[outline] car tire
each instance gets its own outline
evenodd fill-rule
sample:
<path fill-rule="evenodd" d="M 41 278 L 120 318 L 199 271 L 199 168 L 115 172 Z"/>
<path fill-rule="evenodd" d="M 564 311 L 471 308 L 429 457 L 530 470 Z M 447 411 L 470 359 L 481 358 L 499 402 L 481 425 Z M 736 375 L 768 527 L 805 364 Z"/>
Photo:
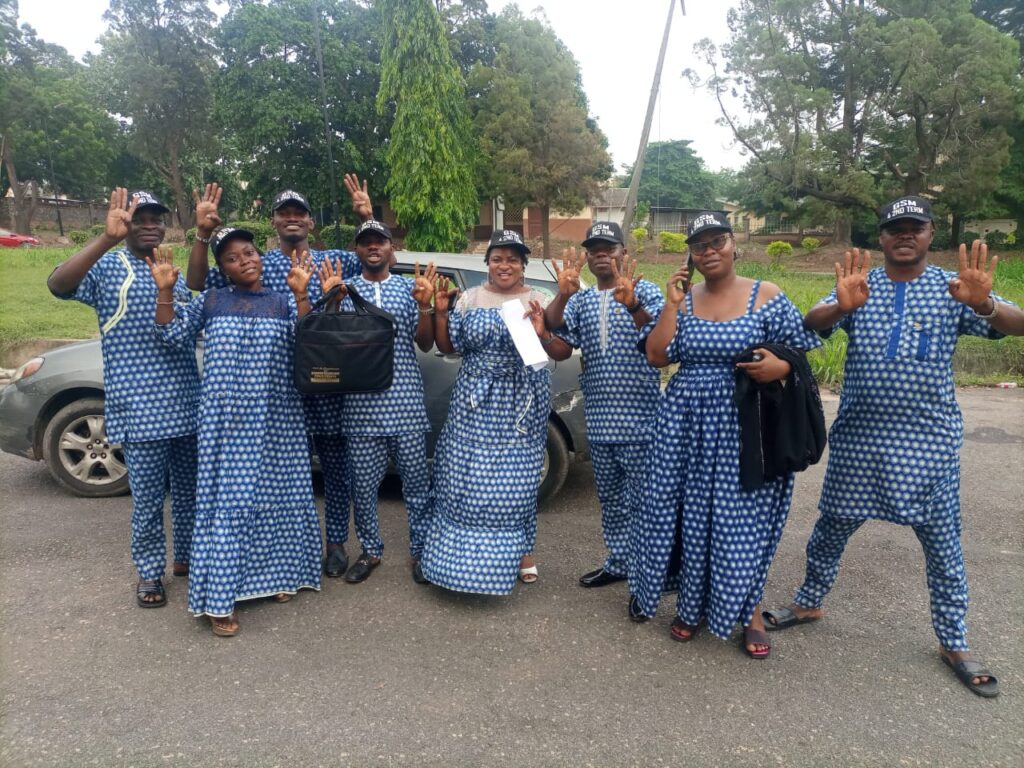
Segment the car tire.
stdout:
<path fill-rule="evenodd" d="M 76 495 L 86 497 L 108 497 L 122 495 L 129 491 L 128 474 L 121 445 L 107 441 L 105 429 L 104 402 L 102 398 L 86 398 L 72 402 L 60 409 L 48 423 L 43 436 L 43 456 L 49 472 L 59 484 Z"/>
<path fill-rule="evenodd" d="M 564 437 L 556 425 L 549 420 L 547 424 L 547 438 L 545 448 L 544 467 L 542 471 L 542 480 L 538 493 L 538 500 L 542 502 L 554 497 L 561 489 L 567 477 L 569 468 L 569 451 Z"/>

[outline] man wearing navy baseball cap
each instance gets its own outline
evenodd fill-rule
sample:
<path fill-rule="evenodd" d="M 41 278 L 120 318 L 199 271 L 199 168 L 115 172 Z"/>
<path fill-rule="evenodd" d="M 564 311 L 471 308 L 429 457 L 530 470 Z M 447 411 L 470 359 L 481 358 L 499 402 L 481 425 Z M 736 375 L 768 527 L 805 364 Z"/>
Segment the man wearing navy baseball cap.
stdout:
<path fill-rule="evenodd" d="M 197 451 L 196 439 L 199 385 L 194 343 L 173 348 L 160 342 L 152 333 L 158 288 L 144 260 L 152 257 L 164 239 L 168 209 L 149 191 L 129 193 L 123 187 L 112 192 L 104 231 L 52 272 L 46 285 L 57 298 L 77 300 L 94 308 L 99 321 L 103 362 L 105 427 L 90 434 L 88 448 L 96 465 L 118 465 L 117 444 L 121 444 L 132 495 L 131 552 L 138 574 L 135 597 L 140 608 L 166 606 L 167 598 L 162 582 L 166 564 L 166 541 L 164 529 L 164 503 L 170 482 L 174 576 L 188 575 L 195 510 Z M 192 298 L 180 276 L 173 289 L 173 302 L 186 305 Z"/>
<path fill-rule="evenodd" d="M 327 546 L 323 569 L 328 577 L 341 577 L 349 567 L 344 545 L 348 538 L 349 498 L 347 455 L 341 429 L 342 394 L 303 397 L 306 424 L 322 467 L 325 487 L 325 523 Z M 354 252 L 343 250 L 316 250 L 311 248 L 310 234 L 315 225 L 309 200 L 303 193 L 287 187 L 276 194 L 271 205 L 271 223 L 279 238 L 279 246 L 262 255 L 264 288 L 290 296 L 287 280 L 293 254 L 309 252 L 313 259 L 314 273 L 308 287 L 309 302 L 314 304 L 322 293 L 317 271 L 324 260 L 330 260 L 344 280 L 359 274 L 362 265 Z M 217 210 L 221 192 L 216 184 L 210 184 L 201 200 L 197 191 L 197 237 L 190 257 L 187 275 L 188 286 L 196 290 L 227 285 L 227 280 L 218 268 L 210 268 L 206 247 L 220 220 Z M 372 217 L 372 205 L 366 180 L 361 182 L 355 174 L 345 174 L 344 183 L 351 197 L 353 210 L 362 222 Z"/>
<path fill-rule="evenodd" d="M 932 624 L 940 645 L 940 656 L 962 683 L 979 696 L 994 697 L 999 692 L 997 677 L 968 654 L 965 618 L 969 602 L 960 539 L 959 448 L 963 440 L 963 421 L 956 402 L 951 359 L 961 334 L 993 339 L 1009 334 L 1024 335 L 1024 311 L 991 291 L 998 256 L 989 261 L 986 244 L 976 240 L 969 251 L 961 244 L 959 274 L 928 264 L 928 250 L 934 234 L 932 207 L 927 199 L 910 194 L 887 203 L 880 211 L 879 223 L 884 265 L 870 270 L 870 254 L 852 248 L 836 266 L 837 287 L 805 316 L 805 326 L 825 336 L 842 329 L 849 339 L 839 411 L 829 434 L 829 458 L 819 505 L 819 518 L 808 543 L 805 580 L 789 607 L 763 612 L 767 630 L 778 630 L 823 618 L 822 605 L 838 574 L 841 556 L 851 535 L 871 518 L 910 526 L 923 546 L 931 605 Z"/>
<path fill-rule="evenodd" d="M 565 249 L 558 275 L 559 292 L 545 310 L 547 326 L 569 345 L 582 350 L 583 374 L 581 378 L 588 436 L 598 497 L 601 505 L 603 535 L 608 554 L 602 566 L 583 575 L 579 580 L 583 587 L 596 588 L 627 579 L 629 571 L 629 541 L 631 528 L 639 506 L 645 478 L 646 456 L 660 392 L 660 376 L 637 346 L 638 330 L 659 315 L 665 300 L 657 286 L 634 275 L 637 261 L 629 261 L 620 224 L 601 220 L 591 225 L 582 244 L 584 252 L 577 257 L 575 248 Z M 581 288 L 580 273 L 585 262 L 597 280 L 597 285 Z"/>

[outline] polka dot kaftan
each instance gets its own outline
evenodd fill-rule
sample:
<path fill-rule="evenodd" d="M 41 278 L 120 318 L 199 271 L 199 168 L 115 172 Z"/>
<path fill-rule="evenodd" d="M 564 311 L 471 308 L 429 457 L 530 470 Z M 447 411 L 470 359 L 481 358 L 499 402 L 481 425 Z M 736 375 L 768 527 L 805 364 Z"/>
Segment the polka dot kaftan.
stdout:
<path fill-rule="evenodd" d="M 859 519 L 880 519 L 903 524 L 927 523 L 937 516 L 959 515 L 959 451 L 963 441 L 963 420 L 955 398 L 952 358 L 959 335 L 1001 338 L 987 321 L 950 296 L 947 285 L 957 275 L 930 264 L 920 276 L 910 282 L 893 282 L 881 266 L 868 274 L 869 298 L 864 306 L 842 319 L 836 327 L 846 331 L 849 338 L 840 405 L 829 435 L 829 456 L 819 508 L 822 514 Z M 822 303 L 836 303 L 834 290 Z"/>
<path fill-rule="evenodd" d="M 644 615 L 654 616 L 669 569 L 669 559 L 677 536 L 681 536 L 682 555 L 677 612 L 682 621 L 691 626 L 705 621 L 712 634 L 727 639 L 737 622 L 748 624 L 754 608 L 761 598 L 767 574 L 787 517 L 793 488 L 792 473 L 748 493 L 741 488 L 739 476 L 740 431 L 735 396 L 736 356 L 752 344 L 781 343 L 806 350 L 821 345 L 815 335 L 803 329 L 801 313 L 782 292 L 754 310 L 759 283 L 755 283 L 744 316 L 720 323 L 695 317 L 687 295 L 688 313 L 678 315 L 677 331 L 667 349 L 668 359 L 681 365 L 670 381 L 659 408 L 649 458 L 649 478 L 634 535 L 635 568 L 629 584 Z"/>
<path fill-rule="evenodd" d="M 435 498 L 434 514 L 421 560 L 422 572 L 431 583 L 455 591 L 497 595 L 510 593 L 515 585 L 520 558 L 533 549 L 536 530 L 537 494 L 541 478 L 547 422 L 550 406 L 550 370 L 526 368 L 500 315 L 500 304 L 509 298 L 477 286 L 463 295 L 449 317 L 449 331 L 453 347 L 464 356 L 451 397 L 448 416 L 437 445 L 434 464 Z M 530 298 L 546 303 L 546 298 L 535 291 L 518 296 L 525 304 Z"/>
<path fill-rule="evenodd" d="M 292 381 L 295 306 L 282 294 L 266 290 L 254 294 L 231 287 L 206 291 L 185 307 L 177 307 L 175 321 L 155 328 L 170 345 L 189 342 L 203 328 L 205 342 L 199 432 L 199 461 L 196 521 L 189 578 L 189 609 L 194 615 L 228 616 L 238 601 L 306 588 L 319 589 L 321 544 L 319 521 L 314 503 L 309 455 L 304 435 L 302 403 Z"/>

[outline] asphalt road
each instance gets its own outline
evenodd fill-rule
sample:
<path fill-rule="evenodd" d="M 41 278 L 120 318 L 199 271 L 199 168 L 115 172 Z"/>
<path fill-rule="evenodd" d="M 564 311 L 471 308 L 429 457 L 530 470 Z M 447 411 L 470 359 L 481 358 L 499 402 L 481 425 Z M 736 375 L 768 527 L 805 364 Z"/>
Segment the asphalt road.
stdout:
<path fill-rule="evenodd" d="M 537 552 L 541 581 L 506 598 L 474 598 L 416 585 L 409 576 L 403 508 L 395 484 L 384 487 L 381 517 L 388 549 L 383 565 L 361 586 L 326 580 L 322 593 L 304 593 L 290 603 L 250 602 L 240 607 L 241 635 L 221 640 L 185 611 L 186 583 L 168 577 L 170 606 L 156 611 L 135 608 L 128 544 L 130 499 L 79 501 L 60 491 L 40 465 L 0 455 L 0 643 L 2 683 L 0 766 L 371 766 L 384 765 L 605 766 L 650 765 L 745 766 L 1023 766 L 1024 751 L 1024 391 L 970 390 L 960 393 L 968 427 L 963 457 L 964 543 L 972 593 L 970 620 L 972 648 L 1000 677 L 1003 695 L 986 701 L 967 692 L 940 662 L 930 624 L 922 555 L 911 530 L 870 522 L 852 540 L 824 622 L 773 635 L 773 655 L 766 663 L 747 660 L 737 645 L 704 635 L 684 646 L 668 638 L 674 603 L 666 598 L 656 620 L 640 626 L 626 620 L 626 587 L 582 590 L 575 579 L 600 562 L 600 525 L 589 465 L 574 467 L 565 492 L 541 514 Z M 790 521 L 768 582 L 767 604 L 786 603 L 800 582 L 823 466 L 799 477 Z"/>

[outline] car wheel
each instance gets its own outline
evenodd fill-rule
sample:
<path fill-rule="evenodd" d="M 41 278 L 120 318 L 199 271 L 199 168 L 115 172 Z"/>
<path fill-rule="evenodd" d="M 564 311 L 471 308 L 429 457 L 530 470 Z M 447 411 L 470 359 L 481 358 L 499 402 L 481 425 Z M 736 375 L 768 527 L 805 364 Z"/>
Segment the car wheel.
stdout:
<path fill-rule="evenodd" d="M 20 249 L 21 248 L 31 248 L 35 247 L 33 243 L 25 242 L 23 242 L 19 244 Z"/>
<path fill-rule="evenodd" d="M 547 425 L 547 438 L 545 450 L 541 484 L 538 493 L 538 501 L 544 501 L 554 497 L 561 489 L 567 477 L 569 466 L 569 452 L 565 439 L 556 425 L 549 421 Z"/>
<path fill-rule="evenodd" d="M 98 398 L 86 398 L 72 402 L 57 412 L 47 425 L 43 439 L 43 456 L 51 475 L 64 487 L 76 495 L 88 497 L 106 497 L 126 494 L 129 489 L 127 469 L 121 445 L 109 442 L 106 436 L 103 399 Z"/>

